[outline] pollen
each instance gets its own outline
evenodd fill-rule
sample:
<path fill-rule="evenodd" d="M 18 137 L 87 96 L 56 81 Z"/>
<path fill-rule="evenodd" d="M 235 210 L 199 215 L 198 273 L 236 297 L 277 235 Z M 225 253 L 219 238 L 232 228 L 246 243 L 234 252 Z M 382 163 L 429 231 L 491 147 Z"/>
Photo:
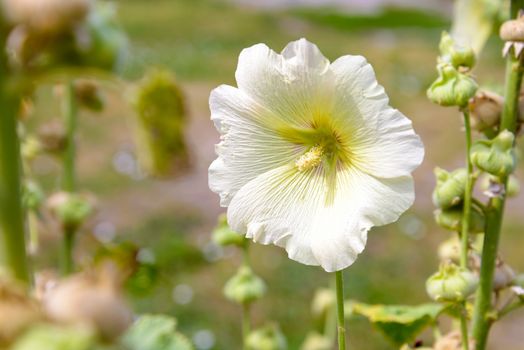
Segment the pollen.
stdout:
<path fill-rule="evenodd" d="M 305 153 L 298 158 L 295 163 L 299 171 L 306 171 L 314 168 L 320 165 L 324 151 L 323 146 L 317 145 L 310 149 Z"/>

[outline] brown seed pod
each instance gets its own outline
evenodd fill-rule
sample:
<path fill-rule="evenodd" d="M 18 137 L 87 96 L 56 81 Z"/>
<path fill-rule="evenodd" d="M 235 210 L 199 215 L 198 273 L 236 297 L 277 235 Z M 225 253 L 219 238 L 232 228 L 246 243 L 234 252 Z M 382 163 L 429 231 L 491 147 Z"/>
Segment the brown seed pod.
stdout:
<path fill-rule="evenodd" d="M 471 125 L 474 130 L 482 131 L 497 126 L 500 120 L 504 101 L 503 97 L 495 93 L 483 90 L 485 91 L 479 91 L 469 102 L 469 109 L 471 113 Z"/>

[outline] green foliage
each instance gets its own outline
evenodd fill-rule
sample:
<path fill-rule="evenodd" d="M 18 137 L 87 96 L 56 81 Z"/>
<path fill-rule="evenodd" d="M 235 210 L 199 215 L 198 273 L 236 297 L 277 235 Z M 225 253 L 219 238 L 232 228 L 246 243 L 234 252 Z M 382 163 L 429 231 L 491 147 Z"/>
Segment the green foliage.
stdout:
<path fill-rule="evenodd" d="M 92 333 L 86 329 L 46 324 L 41 324 L 33 327 L 20 337 L 10 350 L 91 350 L 95 345 L 95 339 Z"/>
<path fill-rule="evenodd" d="M 365 317 L 394 344 L 398 346 L 408 343 L 414 340 L 417 335 L 427 327 L 435 324 L 437 317 L 444 311 L 446 307 L 440 304 L 429 303 L 416 306 L 396 305 L 374 305 L 366 304 L 354 301 L 348 302 L 348 307 L 346 312 L 350 315 L 360 315 Z"/>
<path fill-rule="evenodd" d="M 163 315 L 143 315 L 136 321 L 124 335 L 122 339 L 123 344 L 130 350 L 192 350 L 193 347 L 187 338 L 176 330 L 176 319 Z"/>
<path fill-rule="evenodd" d="M 180 88 L 171 73 L 161 70 L 154 70 L 149 72 L 137 86 L 135 95 L 132 103 L 137 113 L 137 136 L 139 160 L 146 171 L 151 174 L 158 176 L 167 175 L 174 171 L 179 171 L 188 166 L 188 156 L 184 136 L 186 121 L 186 111 L 185 102 Z"/>

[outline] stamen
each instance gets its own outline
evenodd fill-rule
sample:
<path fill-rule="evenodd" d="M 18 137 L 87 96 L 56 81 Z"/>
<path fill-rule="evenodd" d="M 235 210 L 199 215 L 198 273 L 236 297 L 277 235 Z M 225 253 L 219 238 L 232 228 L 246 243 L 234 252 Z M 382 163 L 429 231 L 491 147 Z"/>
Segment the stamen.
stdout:
<path fill-rule="evenodd" d="M 299 171 L 304 171 L 309 170 L 316 167 L 321 164 L 323 153 L 324 155 L 324 150 L 322 146 L 316 145 L 304 154 L 297 159 L 295 163 Z"/>

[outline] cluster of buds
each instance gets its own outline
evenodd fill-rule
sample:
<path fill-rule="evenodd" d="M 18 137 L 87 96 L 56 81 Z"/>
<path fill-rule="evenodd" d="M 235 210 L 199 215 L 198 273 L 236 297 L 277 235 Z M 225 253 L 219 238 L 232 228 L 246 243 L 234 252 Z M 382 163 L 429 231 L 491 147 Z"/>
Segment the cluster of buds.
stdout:
<path fill-rule="evenodd" d="M 261 298 L 262 298 L 266 291 L 266 286 L 264 281 L 254 273 L 249 266 L 242 266 L 238 269 L 237 273 L 228 280 L 224 288 L 224 295 L 230 300 L 242 305 L 248 305 Z"/>
<path fill-rule="evenodd" d="M 475 63 L 475 54 L 471 48 L 460 46 L 445 31 L 442 35 L 439 47 L 440 51 L 440 56 L 438 60 L 437 69 L 439 76 L 427 90 L 427 95 L 430 100 L 435 103 L 444 106 L 456 106 L 460 108 L 466 107 L 469 101 L 476 93 L 478 86 L 474 79 L 470 76 L 469 72 L 473 67 Z"/>
<path fill-rule="evenodd" d="M 119 65 L 125 53 L 126 39 L 114 21 L 114 10 L 106 3 L 98 3 L 94 0 L 7 0 L 3 2 L 6 19 L 12 26 L 8 39 L 8 51 L 14 64 L 20 68 L 34 70 L 56 67 L 62 65 L 86 66 L 112 70 Z"/>
<path fill-rule="evenodd" d="M 185 128 L 187 120 L 185 102 L 180 88 L 171 73 L 166 71 L 155 70 L 146 75 L 137 86 L 132 103 L 136 111 L 137 117 L 136 128 L 139 160 L 143 168 L 151 175 L 160 176 L 178 172 L 182 169 L 187 168 L 189 161 L 184 135 Z"/>
<path fill-rule="evenodd" d="M 432 275 L 426 282 L 426 290 L 428 294 L 433 300 L 441 302 L 462 302 L 468 298 L 476 289 L 478 285 L 478 277 L 472 272 L 462 268 L 450 262 L 441 264 L 439 271 Z"/>

